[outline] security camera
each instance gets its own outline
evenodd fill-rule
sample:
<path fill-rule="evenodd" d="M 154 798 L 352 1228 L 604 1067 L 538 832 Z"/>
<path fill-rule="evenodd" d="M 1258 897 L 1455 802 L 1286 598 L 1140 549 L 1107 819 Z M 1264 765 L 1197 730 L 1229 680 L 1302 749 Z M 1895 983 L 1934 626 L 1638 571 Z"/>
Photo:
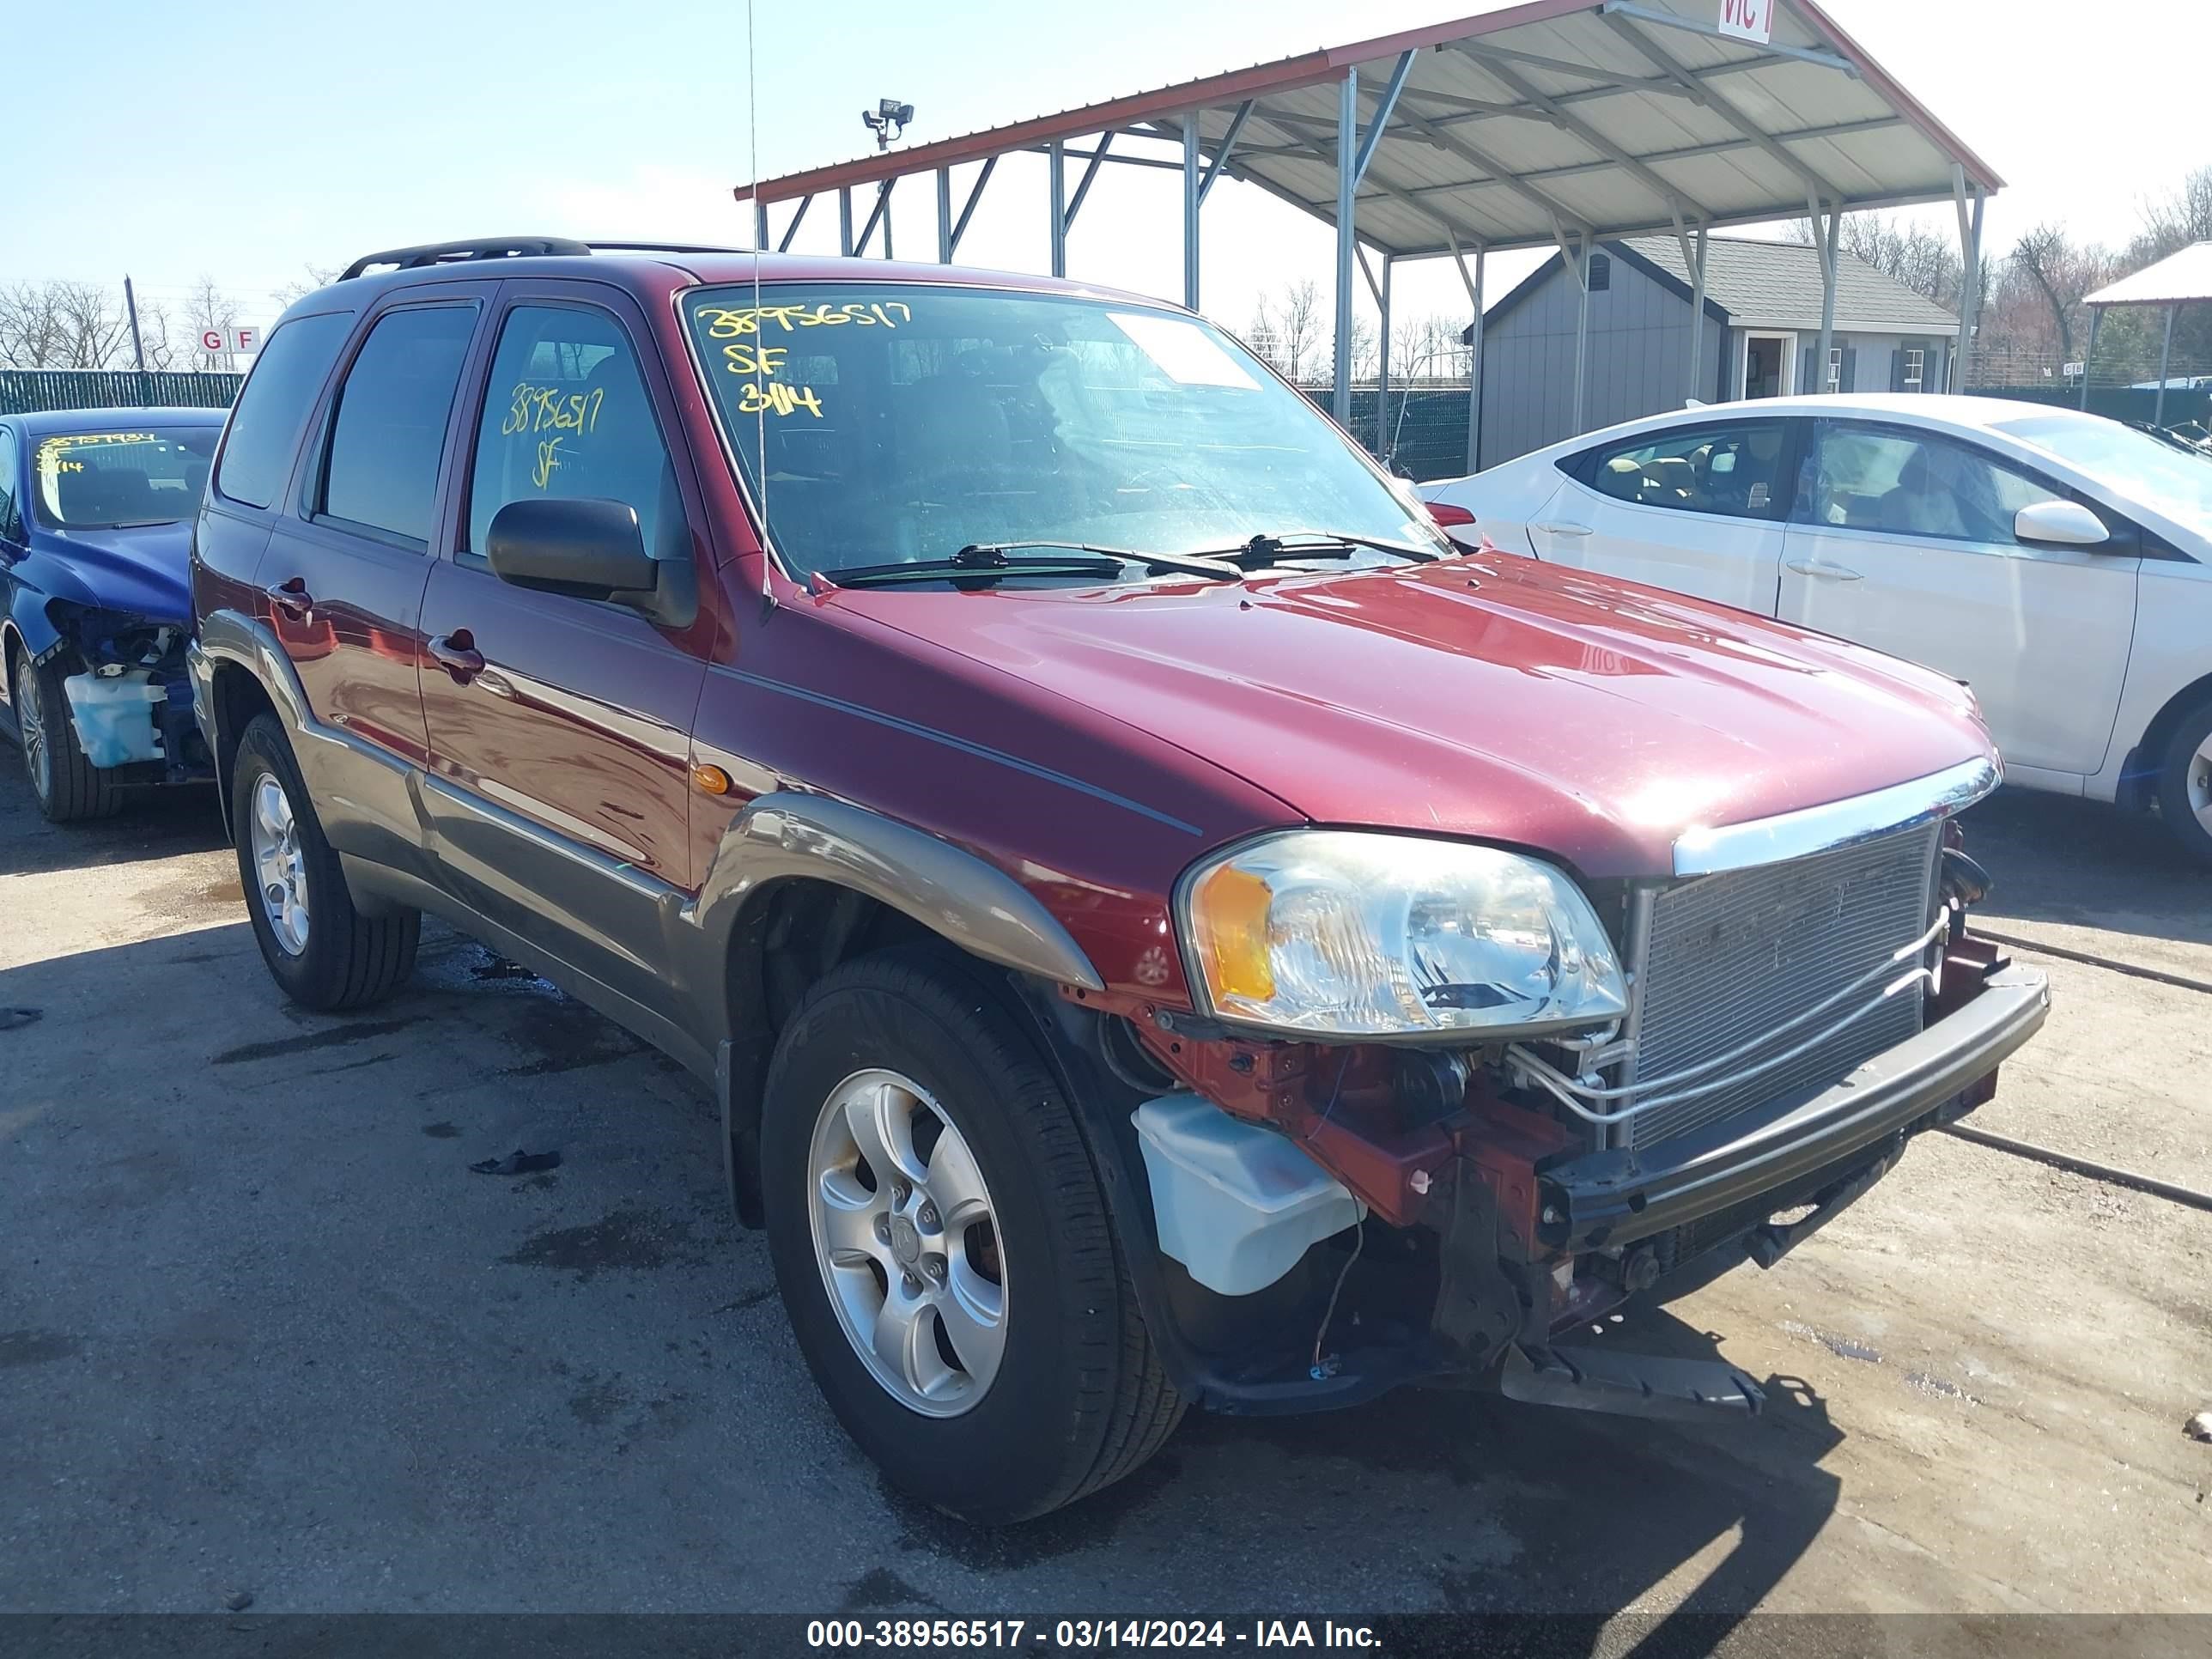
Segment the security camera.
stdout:
<path fill-rule="evenodd" d="M 887 149 L 890 143 L 902 136 L 903 128 L 914 119 L 915 107 L 912 104 L 889 98 L 880 100 L 875 112 L 863 111 L 860 118 L 865 125 L 876 134 L 879 149 Z"/>

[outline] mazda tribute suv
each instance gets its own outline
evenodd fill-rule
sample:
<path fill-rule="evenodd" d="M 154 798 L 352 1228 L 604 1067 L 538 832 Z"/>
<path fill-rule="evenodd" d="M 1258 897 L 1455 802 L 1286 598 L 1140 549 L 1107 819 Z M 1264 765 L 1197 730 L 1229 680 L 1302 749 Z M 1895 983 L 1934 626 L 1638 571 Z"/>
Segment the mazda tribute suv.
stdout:
<path fill-rule="evenodd" d="M 1966 929 L 1984 882 L 1952 819 L 1998 781 L 1998 760 L 1969 693 L 1945 678 L 1796 628 L 1644 587 L 1453 546 L 1411 495 L 1248 350 L 1186 310 L 1079 284 L 948 268 L 521 239 L 374 254 L 289 309 L 230 417 L 196 529 L 191 673 L 261 952 L 283 992 L 309 1009 L 358 1008 L 401 983 L 432 911 L 645 1037 L 712 1086 L 732 1203 L 766 1233 L 793 1334 L 837 1419 L 902 1488 L 980 1523 L 1033 1517 L 1129 1474 L 1193 1406 L 1253 1413 L 1337 1407 L 1422 1381 L 1650 1415 L 1755 1412 L 1760 1391 L 1733 1370 L 1577 1337 L 1633 1295 L 1665 1296 L 1692 1264 L 1773 1263 L 1878 1180 L 1915 1135 L 1972 1109 L 2046 1014 L 2046 984 Z"/>

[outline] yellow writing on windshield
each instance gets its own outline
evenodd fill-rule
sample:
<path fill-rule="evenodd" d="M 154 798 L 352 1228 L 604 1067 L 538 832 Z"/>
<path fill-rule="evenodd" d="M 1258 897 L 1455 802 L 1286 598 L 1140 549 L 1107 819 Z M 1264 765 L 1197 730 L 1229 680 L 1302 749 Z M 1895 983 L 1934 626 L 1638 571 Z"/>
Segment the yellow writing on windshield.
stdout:
<path fill-rule="evenodd" d="M 695 313 L 707 325 L 710 338 L 723 339 L 759 333 L 764 325 L 771 324 L 786 332 L 805 328 L 851 325 L 895 328 L 912 319 L 911 308 L 902 301 L 853 301 L 842 304 L 783 305 L 732 307 L 702 306 Z"/>
<path fill-rule="evenodd" d="M 561 465 L 557 452 L 562 438 L 557 435 L 549 440 L 540 440 L 537 446 L 537 457 L 532 475 L 532 484 L 542 491 L 547 489 L 552 474 Z"/>
<path fill-rule="evenodd" d="M 823 414 L 817 396 L 811 386 L 793 386 L 783 381 L 749 381 L 739 388 L 738 411 L 743 414 L 772 413 L 782 417 L 804 408 L 817 419 Z"/>
<path fill-rule="evenodd" d="M 116 445 L 131 445 L 161 441 L 159 434 L 149 433 L 119 432 L 57 435 L 42 440 L 38 451 L 38 466 L 42 474 L 50 476 L 66 471 L 83 471 L 83 462 L 67 459 L 67 453 L 70 449 Z"/>
<path fill-rule="evenodd" d="M 510 409 L 500 431 L 502 436 L 551 430 L 564 433 L 588 434 L 594 431 L 605 396 L 604 389 L 596 388 L 588 392 L 577 392 L 558 385 L 543 386 L 519 380 L 512 389 Z"/>

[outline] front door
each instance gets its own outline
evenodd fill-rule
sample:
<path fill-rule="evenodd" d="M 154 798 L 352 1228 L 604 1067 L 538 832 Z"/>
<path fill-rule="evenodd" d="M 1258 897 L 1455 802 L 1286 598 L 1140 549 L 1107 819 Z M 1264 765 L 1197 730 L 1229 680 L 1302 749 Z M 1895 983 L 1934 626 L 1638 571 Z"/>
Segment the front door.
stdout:
<path fill-rule="evenodd" d="M 2111 739 L 2133 629 L 2138 558 L 2117 539 L 2114 551 L 2021 544 L 2012 533 L 2019 508 L 2069 494 L 1973 445 L 1922 428 L 1822 420 L 1785 544 L 1780 612 L 1784 618 L 1916 661 L 1966 682 L 1975 692 L 2007 764 L 2060 774 L 2091 775 L 2101 769 Z M 2086 502 L 2114 529 L 2110 514 Z"/>
<path fill-rule="evenodd" d="M 1540 557 L 1550 562 L 1592 569 L 1767 615 L 1773 613 L 1782 546 L 1790 422 L 1775 417 L 1686 424 L 1628 439 L 1577 457 L 1568 481 L 1530 530 Z"/>
<path fill-rule="evenodd" d="M 1741 395 L 1747 398 L 1774 398 L 1790 395 L 1792 390 L 1795 335 L 1747 335 L 1746 342 L 1744 384 Z"/>
<path fill-rule="evenodd" d="M 432 659 L 422 675 L 432 777 L 428 793 L 446 875 L 465 902 L 581 972 L 638 1000 L 654 1000 L 662 899 L 692 879 L 687 842 L 689 740 L 716 614 L 710 552 L 687 502 L 665 434 L 679 430 L 640 313 L 617 291 L 586 283 L 509 283 L 468 447 L 468 486 L 455 552 L 431 574 L 422 620 Z M 507 501 L 541 498 L 615 500 L 635 509 L 646 548 L 655 558 L 693 562 L 701 593 L 700 619 L 684 630 L 662 628 L 633 608 L 509 586 L 493 574 L 483 556 L 492 519 Z"/>

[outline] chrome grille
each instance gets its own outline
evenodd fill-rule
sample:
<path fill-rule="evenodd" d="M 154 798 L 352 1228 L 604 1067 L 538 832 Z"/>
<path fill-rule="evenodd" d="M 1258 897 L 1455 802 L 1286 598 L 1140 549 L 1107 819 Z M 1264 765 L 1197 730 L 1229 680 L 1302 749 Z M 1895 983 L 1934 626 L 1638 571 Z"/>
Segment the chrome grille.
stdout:
<path fill-rule="evenodd" d="M 1656 896 L 1643 980 L 1636 1075 L 1656 1081 L 1755 1040 L 1876 969 L 1892 953 L 1924 932 L 1932 916 L 1932 884 L 1940 824 L 1930 824 L 1809 857 L 1702 878 L 1668 890 Z M 1648 1146 L 1692 1133 L 1764 1102 L 1826 1087 L 1872 1055 L 1914 1035 L 1922 1026 L 1922 995 L 1907 990 L 1787 1063 L 1705 1094 L 1656 1107 L 1631 1119 L 1632 1144 Z M 1787 1037 L 1745 1056 L 1744 1066 L 1792 1045 Z"/>

